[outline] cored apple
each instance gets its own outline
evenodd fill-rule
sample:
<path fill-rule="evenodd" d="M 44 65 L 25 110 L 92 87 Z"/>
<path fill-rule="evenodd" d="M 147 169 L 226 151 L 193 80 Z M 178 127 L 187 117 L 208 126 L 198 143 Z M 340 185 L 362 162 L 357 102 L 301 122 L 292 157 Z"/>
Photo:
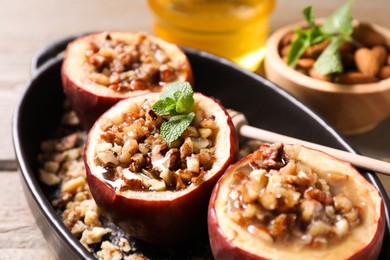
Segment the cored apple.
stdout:
<path fill-rule="evenodd" d="M 115 32 L 102 32 L 81 37 L 71 42 L 66 50 L 61 72 L 64 91 L 74 109 L 78 115 L 84 128 L 89 129 L 100 115 L 118 101 L 130 97 L 141 95 L 146 93 L 162 91 L 167 84 L 177 81 L 185 81 L 192 82 L 192 70 L 186 55 L 176 45 L 166 42 L 159 38 L 143 33 Z"/>
<path fill-rule="evenodd" d="M 167 142 L 160 136 L 161 123 L 167 121 L 166 117 L 156 115 L 150 108 L 159 98 L 159 93 L 150 93 L 142 96 L 133 97 L 119 102 L 100 117 L 91 129 L 86 142 L 84 159 L 86 167 L 88 184 L 94 199 L 104 215 L 134 237 L 153 244 L 174 244 L 192 239 L 202 234 L 207 234 L 207 208 L 212 189 L 219 178 L 229 165 L 234 162 L 238 153 L 238 141 L 232 121 L 225 109 L 216 101 L 199 93 L 194 93 L 194 105 L 191 111 L 196 114 L 191 123 L 176 141 Z"/>
<path fill-rule="evenodd" d="M 376 259 L 380 252 L 383 239 L 385 226 L 384 205 L 379 192 L 349 163 L 338 160 L 322 152 L 297 145 L 274 144 L 261 146 L 258 150 L 231 166 L 217 183 L 211 197 L 208 214 L 208 224 L 211 247 L 215 259 Z"/>

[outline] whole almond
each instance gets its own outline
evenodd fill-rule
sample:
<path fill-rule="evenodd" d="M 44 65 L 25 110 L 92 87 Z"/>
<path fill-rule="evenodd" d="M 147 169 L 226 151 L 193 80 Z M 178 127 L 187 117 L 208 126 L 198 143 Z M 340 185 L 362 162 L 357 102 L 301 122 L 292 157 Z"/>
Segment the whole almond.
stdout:
<path fill-rule="evenodd" d="M 313 68 L 312 67 L 309 71 L 309 76 L 316 79 L 324 81 L 331 81 L 331 76 L 329 75 L 325 75 L 321 74 L 316 70 Z"/>
<path fill-rule="evenodd" d="M 378 81 L 379 80 L 375 77 L 371 76 L 358 72 L 348 72 L 339 75 L 336 80 L 337 83 L 344 84 L 360 84 L 373 83 Z"/>
<path fill-rule="evenodd" d="M 377 60 L 380 65 L 381 66 L 385 64 L 387 60 L 388 56 L 388 53 L 385 47 L 383 46 L 377 45 L 379 46 L 374 46 L 371 50 L 372 53 Z"/>
<path fill-rule="evenodd" d="M 288 54 L 290 47 L 290 45 L 286 45 L 284 46 L 283 46 L 280 52 L 280 54 L 282 57 L 286 57 Z"/>
<path fill-rule="evenodd" d="M 303 58 L 312 58 L 316 59 L 329 44 L 331 42 L 328 40 L 326 40 L 322 42 L 311 46 L 305 50 L 305 51 L 302 55 Z"/>
<path fill-rule="evenodd" d="M 305 69 L 308 69 L 312 67 L 315 61 L 314 59 L 308 58 L 301 58 L 297 61 L 297 65 Z"/>
<path fill-rule="evenodd" d="M 383 66 L 380 71 L 378 75 L 379 78 L 383 80 L 384 79 L 390 78 L 390 65 L 386 65 L 388 66 Z"/>
<path fill-rule="evenodd" d="M 287 45 L 294 41 L 297 37 L 297 33 L 296 35 L 295 31 L 292 31 L 288 33 L 282 37 L 281 42 L 282 45 Z"/>
<path fill-rule="evenodd" d="M 367 48 L 359 48 L 355 53 L 354 57 L 356 65 L 359 71 L 364 74 L 369 76 L 373 76 L 374 77 L 379 71 L 381 66 L 380 62 L 381 62 L 376 55 L 372 51 Z"/>
<path fill-rule="evenodd" d="M 364 46 L 370 47 L 378 45 L 385 45 L 386 43 L 386 39 L 383 35 L 378 32 L 368 24 L 364 23 L 361 23 L 360 25 L 355 28 L 354 29 L 352 37 L 358 42 Z"/>

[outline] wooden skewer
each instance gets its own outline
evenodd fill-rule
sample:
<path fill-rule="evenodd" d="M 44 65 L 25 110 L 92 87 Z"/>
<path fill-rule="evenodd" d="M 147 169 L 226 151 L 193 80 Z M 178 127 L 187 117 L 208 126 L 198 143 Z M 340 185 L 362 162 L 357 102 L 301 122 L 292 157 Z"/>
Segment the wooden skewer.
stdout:
<path fill-rule="evenodd" d="M 228 109 L 228 112 L 230 115 L 237 131 L 240 135 L 247 138 L 261 140 L 266 142 L 273 143 L 277 142 L 289 144 L 301 144 L 307 147 L 319 150 L 329 154 L 341 160 L 349 162 L 357 167 L 382 174 L 390 176 L 390 163 L 360 155 L 314 143 L 306 141 L 291 137 L 265 130 L 253 127 L 249 125 L 247 120 L 243 114 L 234 110 Z"/>

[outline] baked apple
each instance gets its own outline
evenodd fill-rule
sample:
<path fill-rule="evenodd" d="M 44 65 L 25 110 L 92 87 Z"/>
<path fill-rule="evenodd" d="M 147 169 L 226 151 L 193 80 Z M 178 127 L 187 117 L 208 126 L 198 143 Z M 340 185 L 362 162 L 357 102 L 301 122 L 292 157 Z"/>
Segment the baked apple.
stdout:
<path fill-rule="evenodd" d="M 193 107 L 189 110 L 193 117 L 187 127 L 183 127 L 182 122 L 172 121 L 174 118 L 187 115 L 166 116 L 157 114 L 155 107 L 163 94 L 149 93 L 142 96 L 129 98 L 119 102 L 100 117 L 89 132 L 85 149 L 85 160 L 88 182 L 92 195 L 103 214 L 134 237 L 153 244 L 174 244 L 207 233 L 207 208 L 212 189 L 219 178 L 229 165 L 235 161 L 238 151 L 237 137 L 231 120 L 225 109 L 216 101 L 199 93 L 193 95 Z M 180 126 L 183 132 L 171 138 L 179 130 L 174 127 L 167 130 L 171 125 Z"/>
<path fill-rule="evenodd" d="M 213 191 L 209 205 L 208 222 L 210 241 L 214 257 L 218 259 L 376 259 L 380 252 L 385 228 L 384 206 L 379 192 L 348 163 L 336 159 L 322 152 L 297 145 L 272 144 L 261 146 L 258 150 L 231 166 L 218 182 Z"/>
<path fill-rule="evenodd" d="M 78 115 L 84 128 L 89 129 L 100 115 L 118 101 L 129 97 L 141 95 L 150 92 L 162 91 L 167 84 L 176 81 L 192 81 L 192 71 L 186 55 L 175 45 L 164 41 L 159 38 L 143 33 L 113 32 L 103 32 L 80 37 L 69 44 L 66 50 L 61 71 L 64 92 Z"/>

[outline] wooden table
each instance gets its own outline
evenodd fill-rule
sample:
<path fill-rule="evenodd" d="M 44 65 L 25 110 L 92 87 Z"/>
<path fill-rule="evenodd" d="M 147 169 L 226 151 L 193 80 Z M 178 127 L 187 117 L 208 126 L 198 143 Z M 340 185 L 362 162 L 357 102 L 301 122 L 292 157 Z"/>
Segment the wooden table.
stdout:
<path fill-rule="evenodd" d="M 2 7 L 0 11 L 0 134 L 0 242 L 0 259 L 57 259 L 56 253 L 49 248 L 35 221 L 30 212 L 20 184 L 20 175 L 16 167 L 15 158 L 12 144 L 11 129 L 12 113 L 17 99 L 26 82 L 30 76 L 30 62 L 33 55 L 40 47 L 50 42 L 69 35 L 90 31 L 105 30 L 145 31 L 150 33 L 150 26 L 152 15 L 148 9 L 146 1 L 138 0 L 85 0 L 81 1 L 71 0 L 64 1 L 38 0 L 23 1 L 17 0 L 2 0 Z M 332 10 L 339 5 L 339 1 L 277 0 L 277 5 L 271 19 L 271 24 L 273 29 L 289 23 L 302 20 L 301 9 L 311 3 L 315 5 L 315 12 L 318 17 L 327 15 Z M 348 137 L 349 141 L 364 154 L 388 160 L 390 156 L 390 119 L 377 128 L 370 132 L 360 136 Z M 353 13 L 357 19 L 371 21 L 390 28 L 390 3 L 386 0 L 361 0 L 354 4 Z M 381 177 L 389 193 L 390 190 L 390 177 Z"/>

